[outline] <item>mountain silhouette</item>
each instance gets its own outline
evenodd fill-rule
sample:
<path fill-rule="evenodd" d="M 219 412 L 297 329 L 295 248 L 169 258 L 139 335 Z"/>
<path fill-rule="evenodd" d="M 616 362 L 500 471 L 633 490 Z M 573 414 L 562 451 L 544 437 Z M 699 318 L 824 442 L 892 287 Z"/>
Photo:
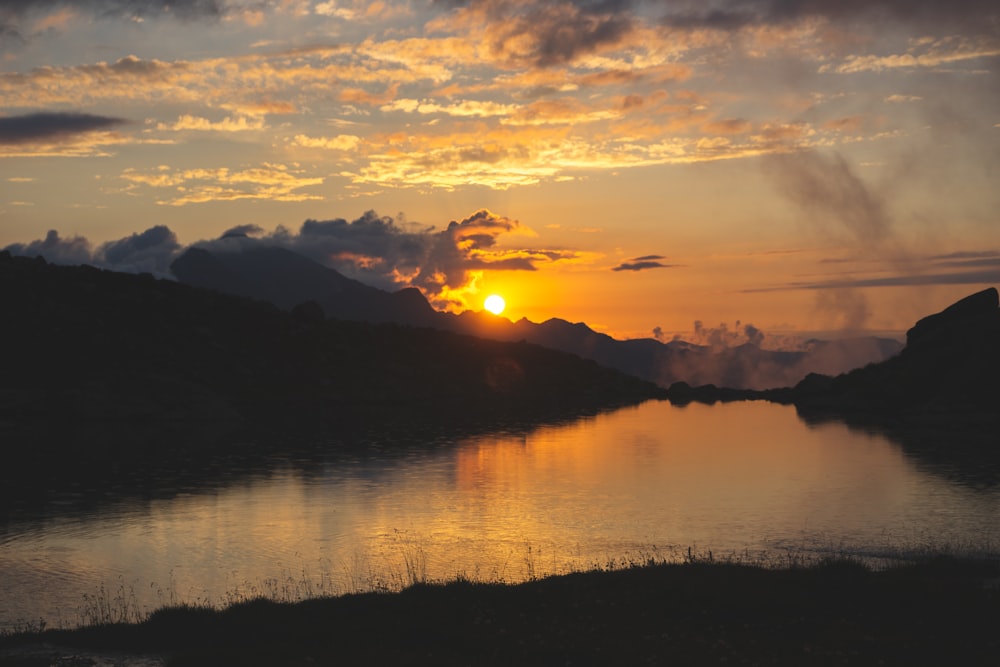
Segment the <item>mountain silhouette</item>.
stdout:
<path fill-rule="evenodd" d="M 289 250 L 272 246 L 254 246 L 235 252 L 215 252 L 197 247 L 189 248 L 171 264 L 171 270 L 181 283 L 270 302 L 287 311 L 303 302 L 312 301 L 319 305 L 327 316 L 338 319 L 423 326 L 430 326 L 435 320 L 435 312 L 416 288 L 410 288 L 391 293 L 368 286 Z"/>
<path fill-rule="evenodd" d="M 832 409 L 842 411 L 920 415 L 924 420 L 937 415 L 966 415 L 970 418 L 996 419 L 1000 412 L 1000 312 L 997 289 L 992 287 L 965 297 L 942 311 L 919 320 L 907 333 L 907 344 L 900 354 L 879 364 L 874 364 L 834 377 L 815 375 L 808 377 L 795 387 L 795 402 L 803 407 Z"/>
<path fill-rule="evenodd" d="M 0 379 L 0 489 L 60 472 L 72 478 L 118 468 L 149 467 L 163 459 L 200 461 L 210 452 L 236 448 L 242 456 L 256 447 L 270 448 L 300 436 L 312 442 L 325 433 L 340 438 L 359 430 L 484 429 L 492 425 L 560 420 L 665 395 L 664 389 L 572 355 L 521 342 L 491 341 L 434 329 L 327 319 L 316 300 L 300 304 L 286 311 L 268 303 L 143 275 L 118 273 L 85 266 L 56 266 L 40 258 L 13 257 L 0 251 L 0 300 L 4 305 L 5 360 Z M 314 296 L 360 308 L 349 295 L 368 291 L 325 270 L 290 277 L 281 287 L 296 284 L 292 277 L 325 278 Z M 267 281 L 242 274 L 238 262 L 228 263 L 194 252 L 198 266 L 239 288 Z M 384 303 L 421 306 L 408 292 L 384 295 Z M 275 267 L 288 258 L 283 251 L 266 252 Z"/>
<path fill-rule="evenodd" d="M 791 351 L 767 350 L 751 343 L 721 350 L 682 341 L 661 342 L 652 338 L 618 340 L 582 324 L 555 318 L 537 324 L 524 319 L 515 322 L 484 312 L 468 311 L 458 314 L 435 311 L 418 290 L 412 288 L 390 293 L 360 283 L 292 251 L 247 240 L 228 249 L 190 248 L 171 264 L 172 273 L 183 283 L 266 301 L 286 310 L 307 300 L 318 303 L 328 318 L 391 323 L 433 328 L 497 340 L 529 342 L 594 360 L 599 364 L 666 387 L 680 380 L 694 385 L 711 384 L 742 389 L 761 389 L 793 385 L 811 372 L 836 374 L 889 357 L 898 352 L 902 345 L 893 339 L 868 337 L 832 341 L 811 340 L 803 349 Z"/>
<path fill-rule="evenodd" d="M 761 391 L 740 389 L 712 384 L 696 385 L 681 381 L 670 386 L 667 392 L 671 401 L 677 403 L 761 399 L 794 404 L 806 419 L 842 418 L 850 423 L 869 424 L 896 430 L 900 427 L 946 427 L 955 432 L 987 428 L 992 442 L 996 440 L 995 429 L 1000 422 L 1000 293 L 992 287 L 965 297 L 942 311 L 922 318 L 907 333 L 907 343 L 898 355 L 835 376 L 812 373 L 794 386 Z M 913 432 L 910 428 L 905 436 L 912 441 Z"/>

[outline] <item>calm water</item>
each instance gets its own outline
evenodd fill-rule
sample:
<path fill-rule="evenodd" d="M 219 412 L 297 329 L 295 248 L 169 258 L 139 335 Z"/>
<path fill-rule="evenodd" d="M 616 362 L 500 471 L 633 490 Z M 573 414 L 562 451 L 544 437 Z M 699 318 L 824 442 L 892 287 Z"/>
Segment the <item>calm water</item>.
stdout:
<path fill-rule="evenodd" d="M 241 480 L 159 499 L 125 500 L 0 527 L 0 627 L 42 617 L 51 625 L 78 625 L 95 596 L 120 597 L 144 610 L 180 601 L 220 604 L 259 592 L 282 597 L 396 587 L 416 577 L 515 581 L 614 561 L 683 556 L 689 547 L 700 553 L 784 556 L 850 552 L 864 555 L 897 554 L 915 548 L 997 548 L 1000 537 L 1000 490 L 971 488 L 914 461 L 882 436 L 851 431 L 839 423 L 808 427 L 791 408 L 759 402 L 680 408 L 652 401 L 641 406 L 525 434 L 480 436 L 424 448 L 415 442 L 406 453 L 300 466 L 281 466 Z"/>

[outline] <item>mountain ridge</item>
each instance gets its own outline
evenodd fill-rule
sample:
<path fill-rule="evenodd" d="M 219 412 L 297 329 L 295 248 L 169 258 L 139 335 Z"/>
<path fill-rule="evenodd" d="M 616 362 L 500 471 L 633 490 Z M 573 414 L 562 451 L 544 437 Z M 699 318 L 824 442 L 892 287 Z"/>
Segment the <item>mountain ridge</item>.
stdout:
<path fill-rule="evenodd" d="M 763 389 L 794 384 L 810 372 L 837 373 L 890 357 L 903 346 L 896 340 L 872 337 L 837 341 L 817 341 L 803 350 L 789 351 L 767 350 L 751 344 L 719 350 L 690 343 L 662 342 L 651 338 L 618 340 L 582 324 L 555 317 L 538 324 L 523 318 L 515 322 L 484 312 L 466 311 L 458 314 L 435 311 L 415 288 L 390 293 L 371 287 L 291 251 L 246 240 L 242 243 L 213 251 L 202 248 L 188 249 L 170 267 L 181 282 L 264 300 L 286 309 L 307 300 L 317 301 L 328 318 L 353 319 L 433 328 L 497 340 L 512 341 L 522 340 L 593 360 L 605 366 L 666 387 L 680 380 L 694 384 L 716 384 L 742 389 Z M 344 292 L 336 298 L 322 291 L 319 285 L 334 279 Z M 211 265 L 211 260 L 242 275 L 239 285 Z M 189 255 L 196 249 L 199 261 L 193 261 Z M 269 255 L 281 256 L 281 261 L 273 261 Z M 273 283 L 264 283 L 261 276 L 267 276 Z"/>

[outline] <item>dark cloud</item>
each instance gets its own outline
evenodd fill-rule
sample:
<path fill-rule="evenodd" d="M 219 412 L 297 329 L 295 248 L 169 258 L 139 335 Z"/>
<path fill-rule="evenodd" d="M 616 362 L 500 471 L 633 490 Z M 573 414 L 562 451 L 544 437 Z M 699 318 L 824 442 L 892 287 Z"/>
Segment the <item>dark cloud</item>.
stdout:
<path fill-rule="evenodd" d="M 932 256 L 926 259 L 937 268 L 968 269 L 976 269 L 996 267 L 1000 269 L 1000 252 L 992 251 L 966 251 Z"/>
<path fill-rule="evenodd" d="M 942 0 L 724 0 L 713 2 L 702 0 L 689 0 L 671 3 L 664 16 L 664 23 L 675 27 L 732 30 L 752 25 L 779 24 L 809 18 L 822 18 L 837 22 L 866 21 L 890 21 L 931 25 L 966 24 L 989 30 L 988 18 L 996 19 L 1000 13 L 997 3 L 992 0 L 956 0 L 947 2 Z"/>
<path fill-rule="evenodd" d="M 181 249 L 174 233 L 166 226 L 155 226 L 143 232 L 133 234 L 121 239 L 105 243 L 94 249 L 89 241 L 82 236 L 61 237 L 56 230 L 49 230 L 44 239 L 10 245 L 4 249 L 14 255 L 31 256 L 42 256 L 49 262 L 57 264 L 76 265 L 86 264 L 117 271 L 132 273 L 151 273 L 160 277 L 170 277 L 169 266 Z"/>
<path fill-rule="evenodd" d="M 449 290 L 466 285 L 469 281 L 469 271 L 490 268 L 501 269 L 518 267 L 511 264 L 504 267 L 502 259 L 494 259 L 492 255 L 484 252 L 494 248 L 498 236 L 515 230 L 521 225 L 515 220 L 497 215 L 485 209 L 481 209 L 470 216 L 460 221 L 451 221 L 446 229 L 432 236 L 432 243 L 424 265 L 411 282 L 428 294 L 444 295 Z M 437 305 L 454 305 L 438 300 Z"/>
<path fill-rule="evenodd" d="M 24 40 L 23 36 L 15 23 L 5 16 L 2 9 L 0 9 L 0 46 L 7 44 L 22 44 Z"/>
<path fill-rule="evenodd" d="M 862 278 L 840 278 L 803 282 L 791 282 L 784 285 L 762 288 L 750 288 L 739 291 L 746 293 L 795 290 L 828 290 L 862 288 L 897 287 L 929 286 L 934 285 L 993 285 L 1000 284 L 1000 265 L 996 268 L 970 271 L 900 274 L 889 276 Z"/>
<path fill-rule="evenodd" d="M 515 64 L 531 64 L 541 68 L 570 62 L 581 56 L 596 52 L 606 46 L 617 44 L 633 30 L 635 19 L 628 10 L 635 3 L 629 0 L 539 0 L 535 2 L 523 2 L 516 0 L 472 0 L 468 2 L 446 2 L 437 4 L 458 8 L 470 23 L 486 24 L 489 45 Z"/>
<path fill-rule="evenodd" d="M 0 45 L 25 42 L 25 35 L 20 26 L 22 19 L 65 8 L 99 18 L 147 18 L 163 16 L 176 18 L 182 20 L 192 20 L 205 17 L 218 18 L 226 11 L 228 0 L 1 0 L 0 5 Z"/>
<path fill-rule="evenodd" d="M 1000 251 L 961 251 L 939 255 L 934 255 L 927 258 L 932 261 L 949 260 L 987 259 L 985 258 L 994 259 L 1000 258 Z"/>
<path fill-rule="evenodd" d="M 227 230 L 222 234 L 222 238 L 233 237 L 242 237 L 259 235 L 265 231 L 258 225 L 254 224 L 245 224 L 243 225 L 238 225 Z"/>
<path fill-rule="evenodd" d="M 127 123 L 124 119 L 81 113 L 62 113 L 41 112 L 18 116 L 0 117 L 0 144 L 19 144 L 40 141 L 59 141 L 90 132 L 106 129 Z"/>
<path fill-rule="evenodd" d="M 147 272 L 159 275 L 166 275 L 169 271 L 169 265 L 181 248 L 173 231 L 161 224 L 140 233 L 133 234 L 125 238 L 107 243 L 99 247 L 95 255 L 95 263 L 114 268 L 115 270 L 133 273 Z"/>
<path fill-rule="evenodd" d="M 419 287 L 436 307 L 464 305 L 453 295 L 473 284 L 475 270 L 535 271 L 539 264 L 575 259 L 577 254 L 567 250 L 499 249 L 497 243 L 498 236 L 517 232 L 521 227 L 519 221 L 481 209 L 464 219 L 450 222 L 444 229 L 407 222 L 401 213 L 396 219 L 369 211 L 351 222 L 341 218 L 326 220 L 306 220 L 297 232 L 281 226 L 267 233 L 255 224 L 245 224 L 228 229 L 217 239 L 195 242 L 193 246 L 219 252 L 241 252 L 253 247 L 276 246 L 293 251 L 368 285 L 391 291 L 406 287 Z M 47 261 L 60 264 L 89 264 L 103 268 L 134 273 L 145 272 L 169 278 L 169 266 L 186 248 L 179 244 L 175 234 L 166 226 L 157 226 L 101 245 L 95 249 L 84 237 L 61 238 L 57 231 L 50 231 L 45 239 L 10 246 L 6 249 L 15 255 L 44 256 Z"/>
<path fill-rule="evenodd" d="M 660 261 L 667 258 L 660 255 L 647 255 L 628 260 L 611 269 L 614 271 L 638 271 L 657 268 L 670 268 L 676 265 L 665 264 Z"/>
<path fill-rule="evenodd" d="M 43 12 L 63 8 L 68 8 L 101 17 L 112 16 L 140 17 L 166 15 L 187 19 L 202 16 L 220 16 L 228 3 L 223 0 L 3 0 L 0 10 L 0 15 L 17 17 L 36 12 Z"/>
<path fill-rule="evenodd" d="M 534 271 L 538 263 L 555 261 L 568 257 L 564 252 L 528 250 L 505 254 L 496 250 L 497 237 L 520 229 L 520 222 L 483 209 L 460 221 L 451 221 L 445 229 L 407 223 L 402 216 L 396 219 L 369 211 L 352 221 L 341 218 L 325 220 L 306 219 L 297 233 L 283 227 L 263 235 L 255 225 L 245 225 L 231 229 L 219 239 L 197 243 L 198 246 L 221 251 L 237 251 L 257 245 L 276 245 L 294 251 L 366 284 L 390 291 L 410 286 L 420 288 L 437 307 L 454 305 L 448 294 L 469 285 L 471 272 L 485 269 Z"/>
<path fill-rule="evenodd" d="M 42 256 L 51 263 L 73 265 L 93 263 L 93 255 L 90 243 L 84 237 L 74 236 L 67 238 L 62 238 L 56 230 L 49 230 L 44 239 L 32 241 L 28 243 L 19 243 L 8 246 L 4 249 L 13 255 L 17 255 L 33 257 Z"/>

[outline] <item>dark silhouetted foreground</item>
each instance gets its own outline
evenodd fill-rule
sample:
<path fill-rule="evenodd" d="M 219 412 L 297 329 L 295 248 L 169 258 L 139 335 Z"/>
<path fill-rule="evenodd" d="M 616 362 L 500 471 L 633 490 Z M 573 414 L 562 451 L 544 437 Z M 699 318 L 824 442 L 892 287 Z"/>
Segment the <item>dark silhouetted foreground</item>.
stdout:
<path fill-rule="evenodd" d="M 513 586 L 465 583 L 417 586 L 396 594 L 364 594 L 287 604 L 255 600 L 219 612 L 189 608 L 162 609 L 142 624 L 98 627 L 8 638 L 0 643 L 0 666 L 48 664 L 13 655 L 73 655 L 73 649 L 159 654 L 171 665 L 551 665 L 915 665 L 995 666 L 1000 650 L 1000 599 L 997 564 L 942 560 L 875 573 L 851 562 L 834 562 L 813 567 L 772 570 L 742 565 L 694 563 L 567 575 Z"/>

